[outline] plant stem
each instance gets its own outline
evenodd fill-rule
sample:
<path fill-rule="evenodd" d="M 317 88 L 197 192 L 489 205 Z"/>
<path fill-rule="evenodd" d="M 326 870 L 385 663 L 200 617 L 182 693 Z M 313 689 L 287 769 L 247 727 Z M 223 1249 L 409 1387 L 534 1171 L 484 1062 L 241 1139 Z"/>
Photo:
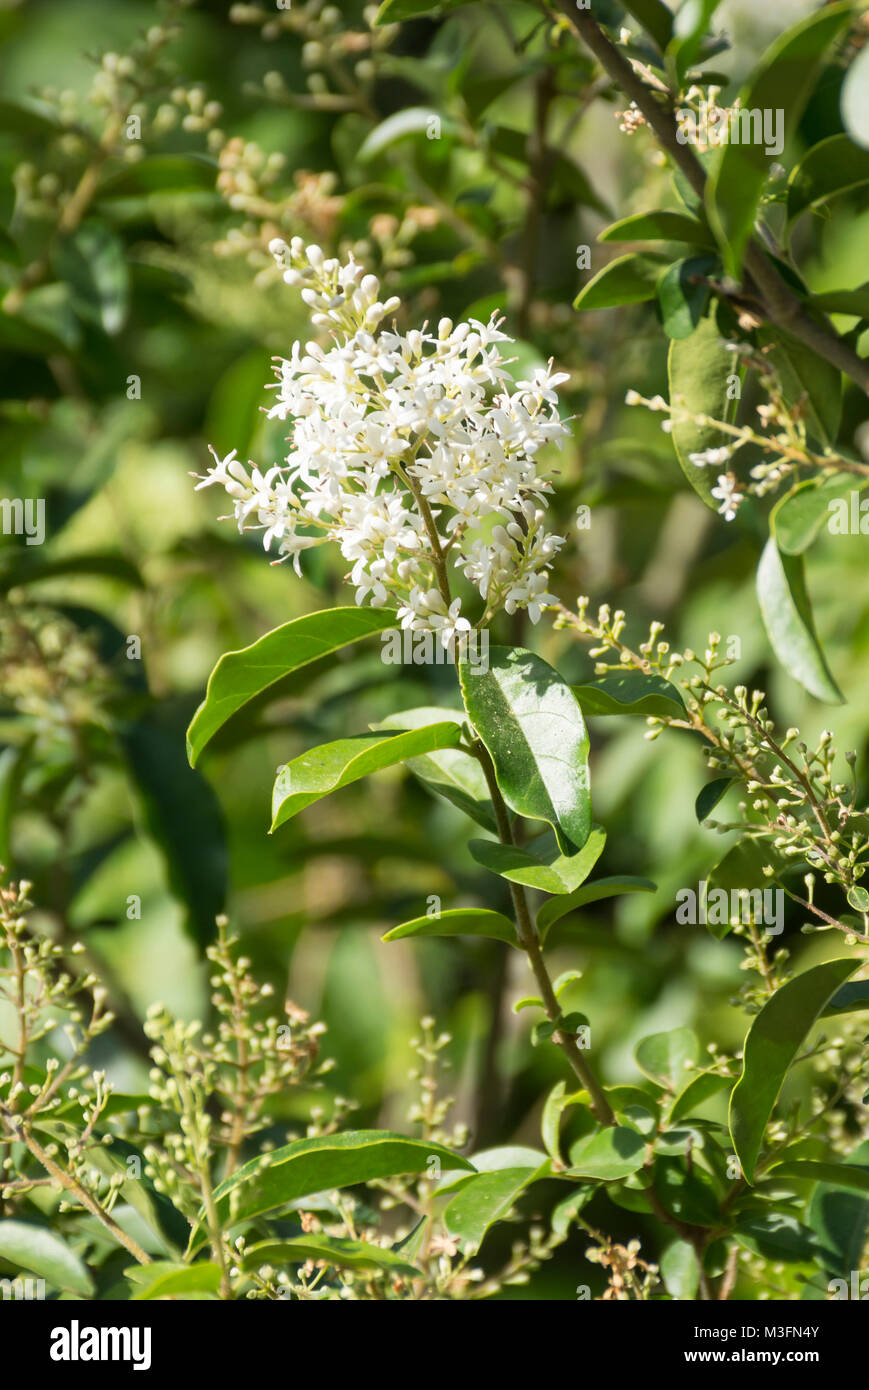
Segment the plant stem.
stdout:
<path fill-rule="evenodd" d="M 133 1238 L 129 1236 L 84 1188 L 69 1174 L 60 1167 L 42 1147 L 19 1117 L 0 1102 L 0 1117 L 18 1142 L 23 1142 L 31 1153 L 49 1174 L 52 1179 L 75 1197 L 140 1264 L 151 1263 L 151 1258 Z"/>
<path fill-rule="evenodd" d="M 522 885 L 511 882 L 510 887 L 519 941 L 527 956 L 536 981 L 547 1017 L 553 1023 L 557 1023 L 562 1013 L 542 954 L 540 941 L 530 915 L 525 889 Z M 552 1040 L 559 1046 L 590 1097 L 592 1110 L 600 1124 L 612 1126 L 616 1123 L 613 1111 L 602 1089 L 572 1035 L 556 1031 Z M 507 808 L 498 786 L 491 758 L 483 742 L 476 740 L 475 752 L 485 775 L 495 814 L 499 837 L 504 845 L 512 846 L 514 841 Z"/>
<path fill-rule="evenodd" d="M 679 129 L 672 108 L 672 95 L 667 93 L 667 105 L 662 104 L 624 56 L 601 29 L 589 10 L 577 10 L 571 0 L 558 0 L 558 7 L 566 17 L 571 30 L 587 46 L 610 77 L 637 106 L 655 135 L 661 148 L 685 177 L 701 202 L 705 201 L 707 178 L 704 168 L 688 146 L 678 140 Z M 795 337 L 850 378 L 869 395 L 869 362 L 864 362 L 832 328 L 827 319 L 815 320 L 781 277 L 757 241 L 751 240 L 744 256 L 745 269 L 761 301 L 765 315 L 771 324 Z"/>

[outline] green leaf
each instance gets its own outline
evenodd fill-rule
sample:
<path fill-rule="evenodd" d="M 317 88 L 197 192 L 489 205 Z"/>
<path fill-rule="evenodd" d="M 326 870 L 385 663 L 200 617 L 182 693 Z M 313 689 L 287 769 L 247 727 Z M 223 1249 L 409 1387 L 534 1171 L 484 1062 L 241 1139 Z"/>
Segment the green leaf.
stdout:
<path fill-rule="evenodd" d="M 802 554 L 807 550 L 825 524 L 830 522 L 832 508 L 842 500 L 848 501 L 852 492 L 859 493 L 869 485 L 854 475 L 838 473 L 828 477 L 804 480 L 777 501 L 770 514 L 770 530 L 780 551 L 788 555 Z"/>
<path fill-rule="evenodd" d="M 677 1239 L 669 1244 L 661 1256 L 660 1265 L 661 1276 L 667 1290 L 674 1299 L 681 1301 L 695 1301 L 699 1284 L 700 1268 L 695 1249 L 689 1241 Z"/>
<path fill-rule="evenodd" d="M 599 234 L 597 240 L 602 243 L 661 240 L 687 243 L 704 247 L 714 245 L 714 241 L 707 227 L 697 219 L 680 212 L 661 210 L 627 216 L 614 223 Z"/>
<path fill-rule="evenodd" d="M 780 551 L 774 538 L 770 538 L 763 551 L 757 573 L 757 592 L 762 619 L 775 655 L 788 672 L 808 691 L 818 699 L 830 703 L 843 703 L 843 697 L 829 669 L 817 637 L 805 582 L 802 556 L 789 556 Z"/>
<path fill-rule="evenodd" d="M 846 129 L 853 140 L 864 149 L 869 149 L 869 55 L 865 46 L 859 52 L 847 70 L 841 92 L 840 102 L 842 119 Z"/>
<path fill-rule="evenodd" d="M 860 1167 L 850 1164 L 808 1160 L 789 1160 L 775 1165 L 769 1171 L 769 1176 L 823 1182 L 830 1187 L 844 1189 L 859 1193 L 869 1193 L 869 1167 Z"/>
<path fill-rule="evenodd" d="M 788 220 L 792 222 L 809 208 L 815 208 L 842 193 L 869 182 L 869 153 L 857 147 L 846 134 L 836 134 L 812 146 L 804 157 L 794 168 L 789 178 L 787 206 Z"/>
<path fill-rule="evenodd" d="M 710 781 L 700 791 L 695 802 L 695 814 L 698 821 L 701 824 L 709 817 L 735 779 L 729 777 L 720 777 Z"/>
<path fill-rule="evenodd" d="M 89 1272 L 78 1256 L 60 1238 L 45 1227 L 18 1220 L 0 1220 L 0 1257 L 12 1264 L 43 1278 L 56 1288 L 76 1293 L 86 1298 L 93 1296 L 94 1286 Z"/>
<path fill-rule="evenodd" d="M 623 0 L 624 7 L 633 17 L 637 19 L 663 54 L 673 36 L 673 14 L 663 0 Z"/>
<path fill-rule="evenodd" d="M 484 773 L 478 760 L 464 750 L 448 748 L 406 760 L 406 767 L 427 789 L 447 800 L 480 825 L 496 834 L 497 828 Z M 409 729 L 451 718 L 464 723 L 464 713 L 440 707 L 422 707 L 400 712 L 390 716 L 374 727 L 381 729 Z"/>
<path fill-rule="evenodd" d="M 429 107 L 405 107 L 385 118 L 369 133 L 357 152 L 357 158 L 362 164 L 370 161 L 403 140 L 421 137 L 426 139 L 433 117 L 439 120 L 442 134 L 456 134 L 459 128 L 452 119 Z"/>
<path fill-rule="evenodd" d="M 818 1237 L 792 1215 L 776 1212 L 769 1212 L 759 1215 L 740 1219 L 733 1227 L 731 1233 L 734 1239 L 745 1248 L 767 1260 L 776 1261 L 815 1262 L 828 1256 Z"/>
<path fill-rule="evenodd" d="M 18 804 L 20 787 L 28 761 L 32 739 L 19 747 L 11 746 L 0 750 L 0 863 L 7 869 L 12 866 L 11 837 L 13 813 Z"/>
<path fill-rule="evenodd" d="M 667 56 L 681 79 L 700 53 L 710 20 L 721 0 L 683 0 L 675 16 L 673 26 L 673 36 L 667 50 Z"/>
<path fill-rule="evenodd" d="M 841 375 L 838 369 L 800 342 L 780 330 L 762 329 L 758 331 L 758 342 L 765 347 L 767 356 L 778 374 L 786 403 L 793 406 L 804 406 L 809 431 L 824 444 L 833 444 L 838 434 L 842 409 L 842 394 Z"/>
<path fill-rule="evenodd" d="M 603 850 L 606 838 L 605 833 L 600 827 L 594 827 L 580 853 L 568 856 L 560 854 L 554 835 L 547 833 L 524 850 L 514 846 L 506 846 L 494 841 L 471 840 L 468 846 L 470 853 L 477 863 L 508 880 L 548 893 L 559 894 L 571 893 L 584 882 Z"/>
<path fill-rule="evenodd" d="M 842 1014 L 869 1009 L 869 980 L 861 980 L 843 985 L 832 997 L 821 1014 L 821 1018 L 834 1017 Z"/>
<path fill-rule="evenodd" d="M 471 1178 L 450 1201 L 444 1210 L 443 1218 L 447 1231 L 460 1241 L 463 1254 L 476 1253 L 486 1233 L 494 1223 L 505 1218 L 522 1192 L 548 1164 L 544 1164 L 535 1168 L 527 1167 L 507 1168 L 489 1172 L 483 1172 Z"/>
<path fill-rule="evenodd" d="M 458 744 L 462 736 L 460 724 L 443 721 L 423 728 L 370 735 L 362 734 L 321 745 L 301 755 L 280 769 L 274 785 L 272 801 L 272 831 L 320 798 L 361 778 L 420 754 Z"/>
<path fill-rule="evenodd" d="M 581 685 L 572 687 L 586 718 L 616 715 L 654 716 L 663 718 L 684 717 L 685 707 L 677 687 L 662 677 L 636 672 L 613 672 Z"/>
<path fill-rule="evenodd" d="M 88 1166 L 109 1177 L 121 1176 L 120 1198 L 131 1206 L 171 1253 L 183 1250 L 189 1235 L 189 1229 L 187 1221 L 165 1194 L 158 1191 L 148 1177 L 132 1178 L 130 1174 L 135 1163 L 135 1170 L 143 1174 L 147 1162 L 141 1150 L 128 1141 L 116 1135 L 110 1145 L 92 1144 L 86 1152 Z M 66 1125 L 65 1138 L 76 1138 L 76 1132 L 72 1126 Z"/>
<path fill-rule="evenodd" d="M 678 259 L 666 270 L 657 283 L 656 293 L 665 335 L 672 340 L 682 340 L 691 337 L 702 320 L 710 295 L 710 288 L 707 278 L 716 263 L 715 258 L 707 256 Z"/>
<path fill-rule="evenodd" d="M 717 510 L 717 502 L 710 496 L 720 470 L 710 466 L 699 466 L 691 461 L 690 455 L 720 447 L 730 441 L 715 425 L 699 424 L 695 417 L 701 416 L 731 424 L 738 404 L 738 396 L 731 388 L 740 374 L 738 359 L 726 346 L 714 316 L 709 314 L 689 337 L 671 340 L 668 356 L 669 393 L 673 410 L 671 438 L 682 470 L 694 490 L 710 508 Z"/>
<path fill-rule="evenodd" d="M 657 885 L 652 880 L 630 875 L 613 875 L 587 883 L 566 896 L 553 898 L 545 903 L 537 913 L 536 922 L 542 940 L 546 941 L 552 927 L 560 920 L 579 908 L 610 897 L 637 892 L 656 892 Z"/>
<path fill-rule="evenodd" d="M 827 314 L 842 314 L 864 319 L 869 318 L 869 282 L 854 289 L 839 289 L 811 295 L 808 302 L 815 309 Z"/>
<path fill-rule="evenodd" d="M 782 111 L 783 134 L 786 139 L 797 125 L 824 61 L 825 50 L 854 14 L 850 3 L 823 7 L 780 35 L 766 52 L 741 95 L 743 111 Z M 730 141 L 718 150 L 707 186 L 707 214 L 720 246 L 727 273 L 738 279 L 764 187 L 769 176 L 770 162 L 764 143 L 734 143 Z"/>
<path fill-rule="evenodd" d="M 438 1159 L 444 1169 L 476 1170 L 468 1160 L 432 1141 L 407 1138 L 389 1131 L 361 1130 L 297 1140 L 268 1154 L 250 1160 L 216 1188 L 214 1194 L 217 1215 L 222 1224 L 242 1222 L 308 1195 L 402 1174 L 424 1172 L 433 1159 Z M 194 1250 L 204 1242 L 205 1237 L 199 1228 L 190 1244 Z"/>
<path fill-rule="evenodd" d="M 107 225 L 96 221 L 87 221 L 68 237 L 58 242 L 52 256 L 55 273 L 71 287 L 74 307 L 81 317 L 98 323 L 108 335 L 118 334 L 126 319 L 129 299 L 129 275 L 122 241 Z"/>
<path fill-rule="evenodd" d="M 869 1200 L 836 1186 L 820 1182 L 813 1190 L 807 1209 L 807 1224 L 834 1257 L 826 1263 L 830 1273 L 849 1277 L 852 1270 L 858 1269 L 869 1226 Z M 869 1163 L 869 1140 L 865 1140 L 848 1155 L 849 1165 Z"/>
<path fill-rule="evenodd" d="M 637 253 L 632 253 L 613 260 L 590 279 L 575 298 L 573 306 L 576 310 L 592 310 L 645 302 L 655 298 L 657 282 L 662 270 L 662 260 Z"/>
<path fill-rule="evenodd" d="M 536 655 L 523 648 L 490 647 L 488 671 L 482 672 L 461 661 L 459 670 L 464 704 L 472 724 L 491 756 L 498 784 L 507 805 L 519 815 L 551 824 L 563 854 L 569 855 L 585 845 L 591 830 L 591 805 L 588 771 L 588 738 L 580 707 L 570 688 L 555 669 Z"/>
<path fill-rule="evenodd" d="M 707 1177 L 696 1170 L 688 1170 L 682 1158 L 656 1157 L 653 1167 L 654 1185 L 660 1203 L 671 1217 L 688 1225 L 705 1227 L 718 1226 L 721 1220 L 719 1203 Z"/>
<path fill-rule="evenodd" d="M 136 1286 L 136 1291 L 132 1296 L 132 1301 L 149 1301 L 181 1295 L 216 1295 L 220 1287 L 221 1271 L 218 1265 L 210 1262 L 198 1262 L 191 1264 L 166 1261 L 155 1261 L 146 1266 L 134 1266 L 124 1272 Z"/>
<path fill-rule="evenodd" d="M 245 1270 L 256 1270 L 265 1265 L 278 1266 L 315 1261 L 342 1268 L 374 1270 L 378 1269 L 406 1277 L 419 1277 L 420 1270 L 402 1258 L 391 1249 L 383 1248 L 366 1241 L 332 1236 L 318 1233 L 295 1236 L 284 1240 L 265 1240 L 246 1248 L 243 1264 Z"/>
<path fill-rule="evenodd" d="M 642 1136 L 634 1129 L 618 1126 L 611 1126 L 593 1135 L 585 1136 L 572 1146 L 570 1153 L 570 1167 L 565 1170 L 564 1176 L 607 1182 L 625 1178 L 643 1166 L 646 1144 Z"/>
<path fill-rule="evenodd" d="M 745 1178 L 751 1184 L 764 1134 L 786 1076 L 806 1037 L 832 995 L 860 965 L 854 959 L 839 959 L 825 962 L 802 973 L 781 986 L 764 1005 L 753 1021 L 745 1042 L 742 1074 L 731 1095 L 729 1119 L 731 1138 Z"/>
<path fill-rule="evenodd" d="M 386 942 L 413 936 L 449 937 L 454 936 L 481 936 L 502 941 L 514 946 L 518 946 L 515 927 L 509 918 L 498 912 L 485 909 L 450 909 L 432 917 L 424 916 L 404 923 L 388 931 L 381 939 Z"/>
<path fill-rule="evenodd" d="M 647 1036 L 638 1043 L 634 1051 L 634 1058 L 638 1067 L 652 1081 L 670 1091 L 677 1092 L 682 1089 L 689 1063 L 695 1065 L 699 1055 L 699 1042 L 694 1032 L 685 1026 Z"/>
<path fill-rule="evenodd" d="M 391 610 L 356 607 L 322 610 L 294 620 L 265 635 L 248 648 L 224 654 L 217 663 L 209 679 L 205 698 L 191 722 L 187 737 L 188 757 L 194 766 L 203 748 L 234 713 L 290 672 L 363 638 L 396 626 L 397 614 Z"/>
<path fill-rule="evenodd" d="M 668 1124 L 673 1125 L 682 1119 L 691 1115 L 698 1106 L 732 1084 L 730 1077 L 721 1075 L 715 1072 L 707 1071 L 694 1075 L 678 1093 L 673 1102 L 668 1115 Z"/>

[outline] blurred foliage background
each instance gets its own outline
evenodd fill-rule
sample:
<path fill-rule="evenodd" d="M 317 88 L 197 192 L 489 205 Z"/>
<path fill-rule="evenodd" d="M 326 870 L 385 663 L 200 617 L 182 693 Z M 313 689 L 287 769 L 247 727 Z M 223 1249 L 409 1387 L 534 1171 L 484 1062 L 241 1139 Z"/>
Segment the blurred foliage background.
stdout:
<path fill-rule="evenodd" d="M 575 44 L 550 51 L 550 24 L 523 5 L 471 3 L 444 17 L 374 30 L 362 7 L 36 1 L 0 7 L 0 282 L 0 470 L 3 496 L 46 499 L 46 542 L 0 536 L 0 863 L 32 883 L 40 921 L 62 943 L 79 935 L 111 984 L 120 1023 L 99 1042 L 110 1079 L 135 1090 L 147 1064 L 137 1021 L 155 998 L 191 1018 L 208 1004 L 202 947 L 225 908 L 259 972 L 329 1027 L 323 1049 L 337 1060 L 329 1085 L 356 1104 L 355 1123 L 407 1129 L 409 1039 L 425 1013 L 451 1034 L 449 1087 L 476 1143 L 537 1142 L 541 1098 L 562 1073 L 559 1055 L 531 1047 L 525 1017 L 509 1007 L 527 988 L 524 960 L 493 941 L 380 943 L 379 935 L 439 895 L 444 905 L 494 903 L 492 881 L 467 855 L 464 818 L 397 769 L 324 800 L 270 838 L 267 799 L 275 766 L 315 743 L 365 729 L 400 705 L 457 703 L 450 669 L 383 665 L 376 642 L 351 662 L 334 657 L 287 680 L 228 726 L 195 773 L 187 767 L 183 733 L 217 657 L 294 616 L 349 600 L 338 555 L 312 551 L 301 581 L 216 517 L 215 494 L 193 492 L 209 444 L 267 465 L 281 457 L 282 426 L 263 423 L 271 358 L 306 332 L 301 307 L 271 264 L 269 239 L 297 234 L 365 262 L 402 301 L 401 324 L 503 310 L 523 367 L 550 358 L 571 375 L 563 397 L 574 419 L 572 444 L 556 456 L 555 526 L 569 536 L 551 587 L 570 605 L 580 592 L 628 611 L 635 640 L 659 617 L 675 643 L 701 648 L 711 628 L 742 643 L 735 677 L 768 690 L 776 717 L 814 737 L 832 718 L 840 747 L 866 752 L 869 626 L 863 538 L 822 535 L 809 566 L 818 627 L 847 703 L 831 715 L 775 665 L 758 614 L 752 573 L 765 535 L 761 521 L 725 525 L 690 492 L 658 418 L 624 406 L 625 391 L 666 392 L 666 342 L 649 304 L 577 316 L 577 247 L 589 245 L 595 270 L 613 253 L 594 239 L 608 221 L 674 199 L 670 179 L 645 135 L 619 131 L 619 99 Z M 591 720 L 594 813 L 610 837 L 600 871 L 653 876 L 660 891 L 594 905 L 562 964 L 583 969 L 569 1003 L 591 1015 L 597 1066 L 606 1081 L 632 1081 L 637 1038 L 686 1023 L 723 1050 L 740 1044 L 745 1024 L 730 1002 L 740 983 L 740 946 L 674 924 L 674 892 L 703 878 L 722 853 L 721 838 L 697 825 L 693 802 L 706 777 L 700 749 L 675 733 L 650 744 L 640 719 Z M 836 217 L 803 217 L 795 246 L 802 273 L 813 290 L 860 281 L 869 217 L 865 192 L 848 196 Z M 762 46 L 811 4 L 723 3 L 718 15 L 734 44 L 716 63 L 736 87 Z M 576 681 L 590 676 L 593 662 L 569 637 L 517 615 L 501 635 L 538 650 Z M 576 1282 L 597 1283 L 577 1234 L 536 1276 L 530 1297 L 570 1296 Z M 842 73 L 833 61 L 801 123 L 804 143 L 839 130 L 835 92 Z M 844 412 L 851 439 L 869 444 L 867 401 L 849 387 Z M 645 1219 L 610 1207 L 601 1222 L 627 1239 Z M 830 952 L 799 937 L 800 919 L 789 920 L 785 941 L 807 959 Z"/>

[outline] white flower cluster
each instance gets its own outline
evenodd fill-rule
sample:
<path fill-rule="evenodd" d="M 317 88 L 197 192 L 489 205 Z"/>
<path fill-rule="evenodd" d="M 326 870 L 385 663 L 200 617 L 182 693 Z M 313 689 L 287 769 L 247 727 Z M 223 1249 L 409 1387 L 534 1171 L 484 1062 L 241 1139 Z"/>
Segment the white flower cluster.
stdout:
<path fill-rule="evenodd" d="M 567 377 L 547 366 L 514 383 L 499 347 L 509 342 L 494 314 L 489 323 L 440 321 L 435 334 L 424 328 L 403 335 L 381 325 L 400 302 L 394 297 L 381 303 L 379 281 L 351 259 L 345 265 L 295 237 L 290 245 L 276 239 L 270 246 L 288 284 L 299 287 L 315 326 L 329 328 L 332 346 L 294 343 L 290 357 L 279 361 L 276 399 L 267 416 L 292 422 L 286 460 L 264 473 L 238 462 L 235 450 L 208 470 L 197 486 L 222 485 L 233 500 L 239 528 L 261 527 L 266 551 L 274 544 L 281 559 L 291 557 L 298 573 L 301 551 L 334 540 L 340 547 L 359 603 L 398 604 L 403 627 L 436 630 L 444 644 L 471 626 L 449 589 L 449 569 L 457 568 L 476 586 L 484 603 L 483 623 L 498 609 L 526 608 L 533 622 L 553 599 L 546 591 L 547 571 L 564 539 L 544 531 L 545 494 L 551 489 L 536 460 L 541 447 L 570 433 L 557 414 L 557 388 Z"/>

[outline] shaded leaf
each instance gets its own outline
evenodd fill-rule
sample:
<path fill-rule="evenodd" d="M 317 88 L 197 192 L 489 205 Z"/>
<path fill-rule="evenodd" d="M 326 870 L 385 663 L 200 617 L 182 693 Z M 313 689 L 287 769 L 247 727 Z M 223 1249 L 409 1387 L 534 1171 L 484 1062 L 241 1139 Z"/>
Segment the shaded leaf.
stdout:
<path fill-rule="evenodd" d="M 570 1167 L 565 1170 L 564 1176 L 607 1182 L 625 1178 L 643 1166 L 645 1155 L 645 1139 L 633 1129 L 619 1126 L 611 1126 L 595 1134 L 585 1136 L 572 1146 L 570 1153 Z"/>
<path fill-rule="evenodd" d="M 789 221 L 793 221 L 810 207 L 817 207 L 839 194 L 869 182 L 869 153 L 855 145 L 846 134 L 836 134 L 813 145 L 791 173 L 788 185 L 787 211 Z"/>
<path fill-rule="evenodd" d="M 654 1082 L 672 1091 L 681 1091 L 689 1064 L 696 1064 L 699 1054 L 699 1042 L 694 1032 L 685 1026 L 647 1036 L 637 1044 L 634 1051 L 634 1058 L 640 1070 Z"/>
<path fill-rule="evenodd" d="M 598 241 L 603 243 L 648 240 L 664 240 L 708 246 L 714 243 L 708 228 L 696 218 L 675 211 L 657 210 L 649 212 L 631 215 L 616 222 L 599 234 Z"/>
<path fill-rule="evenodd" d="M 774 538 L 770 538 L 763 551 L 757 573 L 757 592 L 762 619 L 776 657 L 789 673 L 817 699 L 831 703 L 843 703 L 843 697 L 829 669 L 818 640 L 805 583 L 802 556 L 789 556 L 780 551 Z"/>
<path fill-rule="evenodd" d="M 682 470 L 694 490 L 710 508 L 717 510 L 717 502 L 710 496 L 719 470 L 710 466 L 699 466 L 691 461 L 691 456 L 730 443 L 729 438 L 714 425 L 700 424 L 695 417 L 701 416 L 730 423 L 734 418 L 738 402 L 738 393 L 731 388 L 738 383 L 740 371 L 737 358 L 727 349 L 714 315 L 708 315 L 689 337 L 671 340 L 668 356 L 670 405 L 673 410 L 671 438 Z"/>
<path fill-rule="evenodd" d="M 850 958 L 825 962 L 802 973 L 781 986 L 764 1005 L 753 1021 L 745 1042 L 742 1073 L 731 1095 L 729 1119 L 731 1137 L 746 1180 L 752 1182 L 765 1131 L 786 1076 L 806 1037 L 832 995 L 860 965 Z"/>
<path fill-rule="evenodd" d="M 662 261 L 640 253 L 632 253 L 613 260 L 590 279 L 575 298 L 572 306 L 577 310 L 592 310 L 645 302 L 655 298 L 657 281 L 662 271 Z"/>
<path fill-rule="evenodd" d="M 619 673 L 613 672 L 572 688 L 586 717 L 618 715 L 654 716 L 664 718 L 682 717 L 686 711 L 678 688 L 662 677 L 636 672 Z"/>
<path fill-rule="evenodd" d="M 554 836 L 548 833 L 524 849 L 514 846 L 506 846 L 494 841 L 471 840 L 468 847 L 473 859 L 484 867 L 510 881 L 553 894 L 571 893 L 584 882 L 603 850 L 606 837 L 602 828 L 594 827 L 583 849 L 576 854 L 567 856 L 561 854 Z"/>

